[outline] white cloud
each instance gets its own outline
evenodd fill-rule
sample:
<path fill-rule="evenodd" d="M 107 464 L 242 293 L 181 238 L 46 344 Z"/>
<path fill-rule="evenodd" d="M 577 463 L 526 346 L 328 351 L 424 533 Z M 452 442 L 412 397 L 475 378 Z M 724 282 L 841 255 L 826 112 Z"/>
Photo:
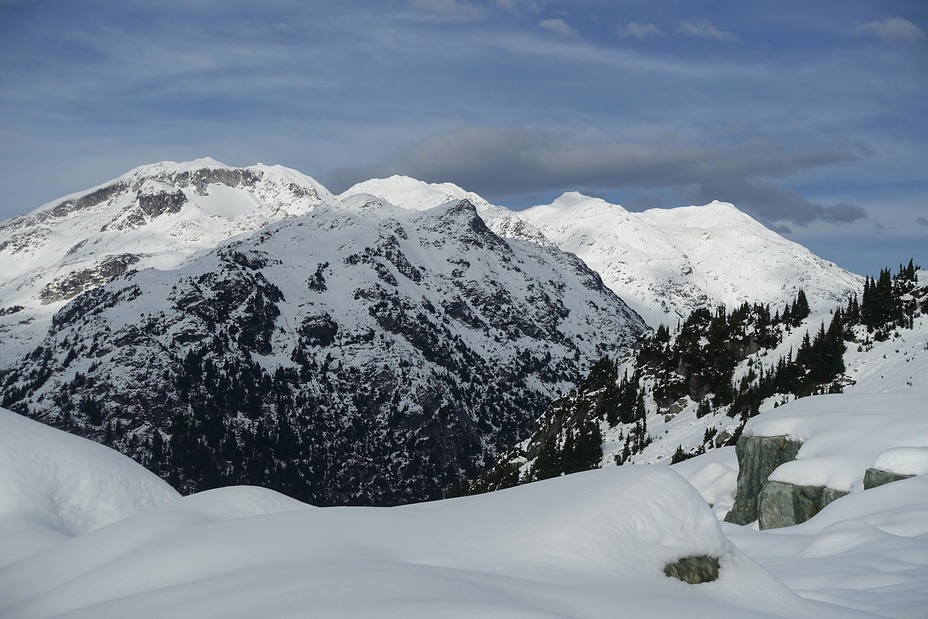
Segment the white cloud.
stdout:
<path fill-rule="evenodd" d="M 524 13 L 538 14 L 540 10 L 536 3 L 531 0 L 497 0 L 497 6 L 501 9 L 507 11 L 516 15 L 520 15 Z"/>
<path fill-rule="evenodd" d="M 879 21 L 875 21 L 864 24 L 858 25 L 857 31 L 871 33 L 889 42 L 903 41 L 907 43 L 913 43 L 925 39 L 925 34 L 917 25 L 910 21 L 903 18 L 895 17 Z"/>
<path fill-rule="evenodd" d="M 454 19 L 472 20 L 481 19 L 486 15 L 484 10 L 472 4 L 466 0 L 408 0 L 409 5 L 414 8 L 432 13 L 445 18 Z"/>
<path fill-rule="evenodd" d="M 579 33 L 575 29 L 568 24 L 563 19 L 557 18 L 543 19 L 537 24 L 542 28 L 554 32 L 563 36 L 575 36 Z"/>
<path fill-rule="evenodd" d="M 641 40 L 649 37 L 664 36 L 664 32 L 652 23 L 647 23 L 631 22 L 628 24 L 617 28 L 617 35 L 621 38 L 633 38 Z"/>
<path fill-rule="evenodd" d="M 734 42 L 739 39 L 734 33 L 720 30 L 706 19 L 681 21 L 677 29 L 677 32 L 686 36 L 711 39 L 727 42 Z"/>

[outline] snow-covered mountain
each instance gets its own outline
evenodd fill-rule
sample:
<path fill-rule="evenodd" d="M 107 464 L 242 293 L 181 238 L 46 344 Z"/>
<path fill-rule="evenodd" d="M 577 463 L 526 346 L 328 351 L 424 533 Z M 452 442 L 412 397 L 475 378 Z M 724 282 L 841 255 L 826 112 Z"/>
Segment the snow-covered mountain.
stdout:
<path fill-rule="evenodd" d="M 55 314 L 47 337 L 0 382 L 7 407 L 118 447 L 188 491 L 236 481 L 272 485 L 320 503 L 393 503 L 441 496 L 445 488 L 474 475 L 499 447 L 520 438 L 554 395 L 571 387 L 600 356 L 622 352 L 646 326 L 577 256 L 531 242 L 503 239 L 488 229 L 470 202 L 461 199 L 424 212 L 398 208 L 371 195 L 355 195 L 333 206 L 317 206 L 310 214 L 282 221 L 191 259 L 178 269 L 128 271 L 107 284 L 79 295 Z"/>
<path fill-rule="evenodd" d="M 221 242 L 236 235 L 251 233 L 268 223 L 303 214 L 334 199 L 318 182 L 298 172 L 279 166 L 230 167 L 207 158 L 184 163 L 164 162 L 140 167 L 100 186 L 53 201 L 32 212 L 0 223 L 0 339 L 4 340 L 1 366 L 31 349 L 42 336 L 52 314 L 72 298 L 130 269 L 173 269 L 194 253 L 215 248 Z"/>
<path fill-rule="evenodd" d="M 428 183 L 402 175 L 395 175 L 388 178 L 367 180 L 353 186 L 338 196 L 342 199 L 359 194 L 373 195 L 404 208 L 418 210 L 428 210 L 449 201 L 465 199 L 472 203 L 489 228 L 499 235 L 508 238 L 532 241 L 542 245 L 553 245 L 552 241 L 547 238 L 537 229 L 522 218 L 520 213 L 501 206 L 491 204 L 479 195 L 467 191 L 452 183 Z"/>
<path fill-rule="evenodd" d="M 696 307 L 734 306 L 743 302 L 775 303 L 795 295 L 797 288 L 804 287 L 813 307 L 828 306 L 860 286 L 860 279 L 770 231 L 730 205 L 721 204 L 631 213 L 619 206 L 577 194 L 566 194 L 552 204 L 515 212 L 450 183 L 431 184 L 401 176 L 364 181 L 335 197 L 309 176 L 278 166 L 229 167 L 208 158 L 184 163 L 165 162 L 139 167 L 108 183 L 49 203 L 31 213 L 0 223 L 0 335 L 4 352 L 0 366 L 32 350 L 47 328 L 52 314 L 70 299 L 130 269 L 173 269 L 197 252 L 210 250 L 232 236 L 252 233 L 268 223 L 307 213 L 323 204 L 335 206 L 349 196 L 369 193 L 406 209 L 425 210 L 453 200 L 468 199 L 491 230 L 503 237 L 554 245 L 578 255 L 604 278 L 605 283 L 653 326 L 663 322 L 674 324 Z"/>
<path fill-rule="evenodd" d="M 552 203 L 516 212 L 493 204 L 451 183 L 430 184 L 403 176 L 364 181 L 341 194 L 370 193 L 406 208 L 429 208 L 450 199 L 471 198 L 489 227 L 502 236 L 553 243 L 564 250 L 576 254 L 601 275 L 605 283 L 654 327 L 662 323 L 674 325 L 698 307 L 735 306 L 745 303 L 777 304 L 804 289 L 814 309 L 827 309 L 861 288 L 862 278 L 815 256 L 807 249 L 778 235 L 729 203 L 715 202 L 707 205 L 629 212 L 620 206 L 574 192 L 564 194 Z"/>
<path fill-rule="evenodd" d="M 520 213 L 505 209 L 451 184 L 430 184 L 405 177 L 368 180 L 335 197 L 310 177 L 281 167 L 234 168 L 205 159 L 143 166 L 97 188 L 61 199 L 0 225 L 0 387 L 5 405 L 120 447 L 190 490 L 218 482 L 288 478 L 301 495 L 323 501 L 398 500 L 435 495 L 436 489 L 477 470 L 497 447 L 514 441 L 551 398 L 572 387 L 601 355 L 621 351 L 645 325 L 569 250 L 604 272 L 612 289 L 624 295 L 653 322 L 690 307 L 749 300 L 771 303 L 802 285 L 814 307 L 846 294 L 858 279 L 776 235 L 731 206 L 719 204 L 638 214 L 577 194 Z M 231 458 L 221 455 L 210 469 L 192 455 L 224 446 L 228 451 L 245 446 L 250 469 L 236 470 Z M 363 436 L 360 466 L 338 469 L 336 455 Z M 432 477 L 408 464 L 406 454 L 416 450 L 429 455 Z M 325 449 L 306 455 L 313 428 L 326 435 Z M 284 393 L 272 416 L 267 380 Z M 381 478 L 411 479 L 408 497 Z M 289 462 L 304 472 L 272 471 L 275 462 Z M 190 444 L 169 444 L 178 435 L 194 436 Z M 199 411 L 194 419 L 176 415 L 179 410 Z M 410 432 L 428 437 L 409 445 Z"/>
<path fill-rule="evenodd" d="M 575 253 L 602 276 L 607 285 L 623 298 L 653 326 L 663 323 L 673 325 L 697 308 L 724 305 L 732 309 L 744 302 L 776 305 L 795 296 L 803 288 L 814 309 L 827 309 L 862 287 L 861 278 L 817 257 L 805 248 L 780 236 L 728 203 L 714 202 L 709 205 L 650 210 L 634 214 L 617 205 L 576 193 L 567 193 L 548 205 L 536 206 L 520 212 L 519 216 L 534 226 L 562 249 Z"/>

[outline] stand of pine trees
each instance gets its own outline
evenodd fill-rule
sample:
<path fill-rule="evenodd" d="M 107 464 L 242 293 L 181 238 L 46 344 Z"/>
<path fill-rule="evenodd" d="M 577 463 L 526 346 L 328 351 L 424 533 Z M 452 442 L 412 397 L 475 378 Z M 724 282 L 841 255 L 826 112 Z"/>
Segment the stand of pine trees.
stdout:
<path fill-rule="evenodd" d="M 663 325 L 641 339 L 632 350 L 633 358 L 623 365 L 634 369 L 631 377 L 626 370 L 620 378 L 617 364 L 606 357 L 597 363 L 579 389 L 553 402 L 538 423 L 532 438 L 521 446 L 510 449 L 470 487 L 473 494 L 602 466 L 602 432 L 622 426 L 618 435 L 624 444 L 614 459 L 620 465 L 651 443 L 646 424 L 648 408 L 664 413 L 688 401 L 697 402 L 696 418 L 720 413 L 740 420 L 740 428 L 729 437 L 719 437 L 707 430 L 704 444 L 688 452 L 681 445 L 671 459 L 675 463 L 714 447 L 735 443 L 745 422 L 758 413 L 763 402 L 778 395 L 786 399 L 842 391 L 844 384 L 846 342 L 853 339 L 855 327 L 862 325 L 875 340 L 886 340 L 896 329 L 912 327 L 919 312 L 928 314 L 928 289 L 917 287 L 917 267 L 912 260 L 895 274 L 884 268 L 877 279 L 866 278 L 862 297 L 853 296 L 813 333 L 806 331 L 798 347 L 790 350 L 770 366 L 749 362 L 748 371 L 738 382 L 734 378 L 738 364 L 760 351 L 778 347 L 785 335 L 800 327 L 811 311 L 804 291 L 771 316 L 770 306 L 744 303 L 729 314 L 724 307 L 695 310 L 672 331 Z M 599 439 L 598 449 L 591 445 Z"/>

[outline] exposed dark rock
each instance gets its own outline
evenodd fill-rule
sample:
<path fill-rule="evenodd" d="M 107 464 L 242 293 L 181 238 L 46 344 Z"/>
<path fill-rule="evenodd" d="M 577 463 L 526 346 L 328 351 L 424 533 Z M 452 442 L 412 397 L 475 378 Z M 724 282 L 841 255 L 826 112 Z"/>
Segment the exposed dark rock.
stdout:
<path fill-rule="evenodd" d="M 65 200 L 60 203 L 50 210 L 42 213 L 41 218 L 58 218 L 63 217 L 75 211 L 99 204 L 123 192 L 127 191 L 128 187 L 124 182 L 116 182 L 86 194 L 78 198 Z"/>
<path fill-rule="evenodd" d="M 94 267 L 73 272 L 62 278 L 54 281 L 45 286 L 39 293 L 40 301 L 44 304 L 70 299 L 85 291 L 105 283 L 126 272 L 132 264 L 138 262 L 138 257 L 133 254 L 123 254 L 104 258 Z"/>
<path fill-rule="evenodd" d="M 809 520 L 831 502 L 846 495 L 847 492 L 820 486 L 806 486 L 777 481 L 768 481 L 761 490 L 758 500 L 758 525 L 762 530 L 796 525 Z"/>
<path fill-rule="evenodd" d="M 735 503 L 731 511 L 726 515 L 725 520 L 737 524 L 746 525 L 758 519 L 758 498 L 771 473 L 783 463 L 794 460 L 801 446 L 799 442 L 793 441 L 784 436 L 765 437 L 761 436 L 742 435 L 735 446 L 739 467 Z"/>
<path fill-rule="evenodd" d="M 868 468 L 865 473 L 863 482 L 864 489 L 868 489 L 880 486 L 912 477 L 915 475 L 894 473 L 874 468 Z"/>
<path fill-rule="evenodd" d="M 676 562 L 667 564 L 664 569 L 664 575 L 675 578 L 689 584 L 698 584 L 716 581 L 719 575 L 720 565 L 718 558 L 705 555 L 683 557 Z"/>
<path fill-rule="evenodd" d="M 252 187 L 259 181 L 260 175 L 253 170 L 237 168 L 203 168 L 198 170 L 179 172 L 170 175 L 164 179 L 179 186 L 193 186 L 199 195 L 206 195 L 209 184 L 221 184 L 231 187 Z"/>
<path fill-rule="evenodd" d="M 154 218 L 166 213 L 175 213 L 179 212 L 187 201 L 186 197 L 182 190 L 178 189 L 172 192 L 168 191 L 164 191 L 153 193 L 145 193 L 139 192 L 138 197 L 138 201 L 139 207 L 143 213 L 149 217 Z"/>
<path fill-rule="evenodd" d="M 327 312 L 320 315 L 308 316 L 303 320 L 298 332 L 300 336 L 300 347 L 309 346 L 315 346 L 326 347 L 333 343 L 338 332 L 338 325 Z"/>

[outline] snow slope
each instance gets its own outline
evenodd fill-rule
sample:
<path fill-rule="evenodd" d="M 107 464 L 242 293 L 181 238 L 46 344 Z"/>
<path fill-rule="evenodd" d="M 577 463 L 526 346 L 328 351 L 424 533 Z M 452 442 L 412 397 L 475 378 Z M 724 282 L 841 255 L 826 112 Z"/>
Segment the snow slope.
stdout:
<path fill-rule="evenodd" d="M 0 615 L 10 619 L 25 617 L 354 617 L 467 616 L 492 617 L 648 617 L 684 614 L 693 617 L 825 617 L 868 616 L 800 598 L 731 544 L 698 493 L 673 472 L 660 467 L 631 467 L 585 473 L 487 495 L 395 508 L 311 508 L 261 488 L 232 487 L 168 501 L 79 536 L 53 539 L 0 568 Z M 702 585 L 687 585 L 662 575 L 664 564 L 695 553 L 720 557 L 720 580 Z M 34 463 L 46 469 L 59 469 L 60 433 L 49 431 Z M 83 493 L 102 498 L 132 490 L 108 486 L 95 476 L 84 478 Z M 19 438 L 22 423 L 5 411 L 0 417 L 1 434 Z M 40 495 L 59 487 L 61 479 L 49 475 L 35 482 L 34 491 Z M 72 450 L 92 454 L 104 448 L 70 437 L 83 444 Z M 93 467 L 68 459 L 77 476 Z M 0 520 L 0 532 L 7 534 L 9 520 Z M 1 490 L 17 480 L 7 475 Z M 13 500 L 6 513 L 22 504 Z"/>
<path fill-rule="evenodd" d="M 42 546 L 50 539 L 58 541 L 91 532 L 134 513 L 177 498 L 179 494 L 159 478 L 128 458 L 106 447 L 49 427 L 0 408 L 0 548 L 0 564 L 5 564 Z"/>
<path fill-rule="evenodd" d="M 862 286 L 861 278 L 815 256 L 805 248 L 778 235 L 728 203 L 713 202 L 709 205 L 650 210 L 634 214 L 619 206 L 571 191 L 550 204 L 532 207 L 517 214 L 561 248 L 576 254 L 601 275 L 606 283 L 653 326 L 663 323 L 672 325 L 698 307 L 712 307 L 722 303 L 731 309 L 746 301 L 776 305 L 794 297 L 799 288 L 804 289 L 814 310 L 826 310 Z"/>
<path fill-rule="evenodd" d="M 97 286 L 128 269 L 172 269 L 197 252 L 213 248 L 230 237 L 250 233 L 271 222 L 306 213 L 334 198 L 316 181 L 296 171 L 279 166 L 259 165 L 235 169 L 208 158 L 183 163 L 164 162 L 138 167 L 103 185 L 53 201 L 27 214 L 0 223 L 0 336 L 3 340 L 2 365 L 21 356 L 43 336 L 52 314 L 79 293 Z"/>

